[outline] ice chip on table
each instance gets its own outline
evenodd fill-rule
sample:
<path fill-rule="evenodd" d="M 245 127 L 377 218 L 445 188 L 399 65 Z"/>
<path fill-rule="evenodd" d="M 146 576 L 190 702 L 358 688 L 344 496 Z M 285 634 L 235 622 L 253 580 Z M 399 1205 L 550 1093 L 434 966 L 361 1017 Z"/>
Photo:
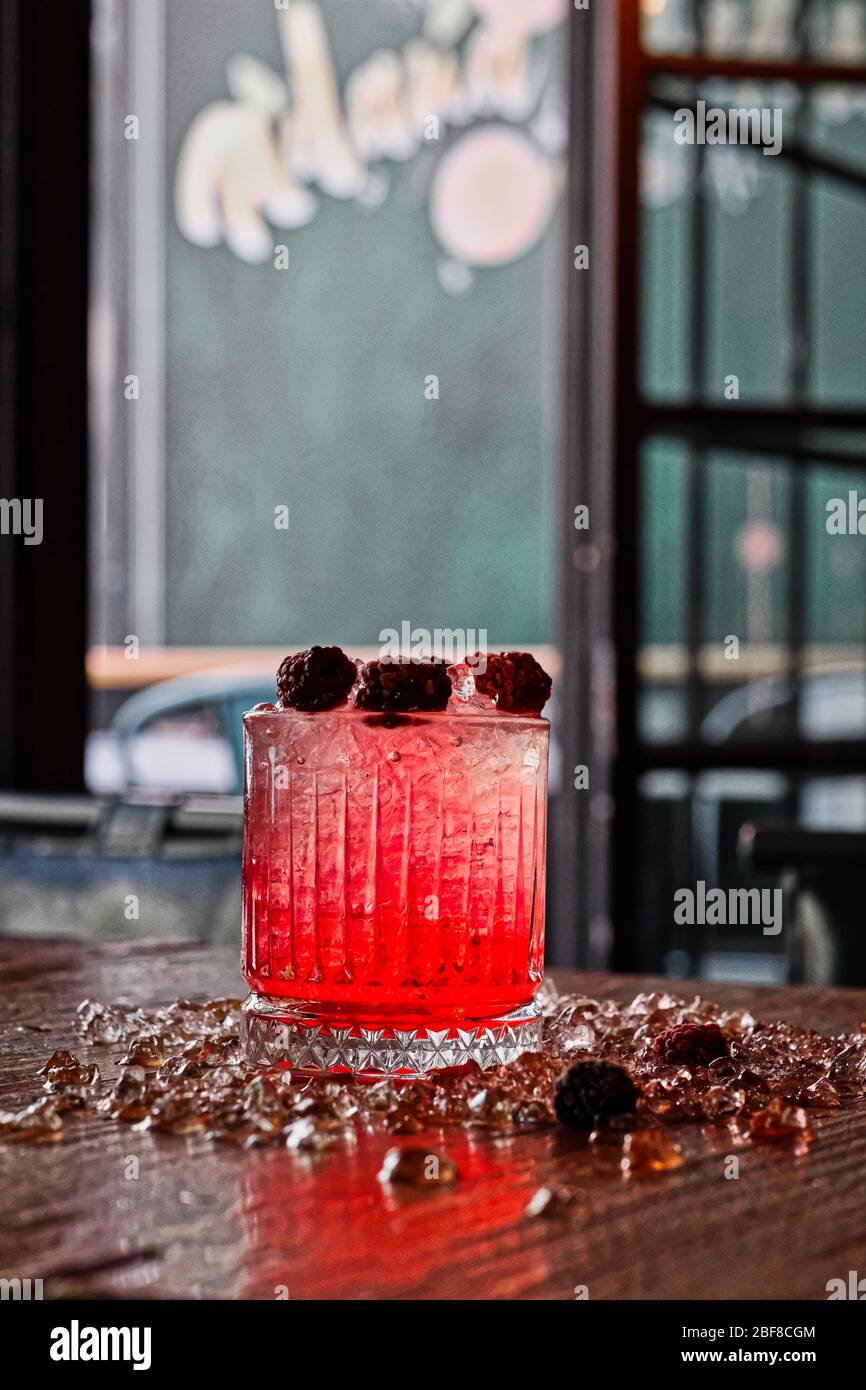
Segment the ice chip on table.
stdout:
<path fill-rule="evenodd" d="M 624 1136 L 620 1168 L 625 1177 L 641 1173 L 656 1173 L 672 1171 L 682 1166 L 684 1161 L 681 1147 L 668 1137 L 662 1129 L 653 1128 L 631 1132 Z"/>
<path fill-rule="evenodd" d="M 446 1154 L 421 1148 L 405 1148 L 393 1147 L 386 1152 L 378 1179 L 381 1184 L 401 1183 L 416 1187 L 448 1186 L 456 1182 L 459 1175 L 457 1166 Z"/>
<path fill-rule="evenodd" d="M 496 709 L 496 702 L 489 696 L 477 691 L 473 673 L 467 662 L 461 662 L 447 668 L 452 685 L 452 694 L 446 709 L 450 713 L 467 714 L 488 713 Z"/>
<path fill-rule="evenodd" d="M 813 1141 L 815 1134 L 806 1111 L 802 1107 L 788 1103 L 782 1096 L 775 1096 L 766 1108 L 753 1114 L 748 1123 L 748 1134 L 753 1141 L 764 1142 L 790 1138 L 796 1138 L 808 1144 Z"/>
<path fill-rule="evenodd" d="M 7 1143 L 33 1143 L 56 1142 L 64 1138 L 63 1122 L 55 1101 L 49 1097 L 44 1097 L 27 1107 L 16 1112 L 0 1111 L 0 1140 Z"/>
<path fill-rule="evenodd" d="M 531 1218 L 544 1217 L 563 1217 L 569 1220 L 580 1221 L 587 1215 L 588 1205 L 586 1193 L 581 1189 L 566 1185 L 552 1188 L 543 1186 L 536 1190 L 525 1209 L 524 1215 Z"/>

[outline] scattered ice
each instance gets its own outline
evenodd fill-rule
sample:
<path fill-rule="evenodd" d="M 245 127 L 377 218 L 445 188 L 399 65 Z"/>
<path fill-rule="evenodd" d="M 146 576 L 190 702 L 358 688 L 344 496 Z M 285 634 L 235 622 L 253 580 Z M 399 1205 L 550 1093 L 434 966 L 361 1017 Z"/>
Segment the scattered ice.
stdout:
<path fill-rule="evenodd" d="M 383 1164 L 378 1176 L 381 1183 L 399 1183 L 419 1187 L 452 1185 L 458 1178 L 458 1168 L 447 1155 L 419 1147 L 389 1149 L 384 1158 Z"/>
<path fill-rule="evenodd" d="M 672 1171 L 682 1166 L 684 1160 L 680 1146 L 674 1142 L 666 1131 L 660 1128 L 639 1130 L 626 1134 L 623 1140 L 623 1154 L 620 1166 L 623 1173 L 628 1176 Z"/>
<path fill-rule="evenodd" d="M 565 1186 L 552 1188 L 544 1186 L 536 1190 L 525 1209 L 525 1215 L 530 1218 L 545 1217 L 564 1217 L 572 1221 L 580 1221 L 587 1214 L 588 1206 L 586 1193 L 582 1189 Z"/>
<path fill-rule="evenodd" d="M 775 1096 L 766 1109 L 757 1112 L 751 1116 L 748 1125 L 749 1136 L 754 1140 L 762 1142 L 793 1138 L 809 1144 L 814 1138 L 814 1132 L 805 1109 L 799 1106 L 788 1104 L 781 1096 Z"/>
<path fill-rule="evenodd" d="M 640 994 L 626 1004 L 579 995 L 561 995 L 547 982 L 538 993 L 544 1019 L 542 1050 L 487 1072 L 475 1066 L 410 1082 L 389 1079 L 360 1085 L 344 1078 L 299 1076 L 280 1066 L 258 1071 L 245 1061 L 238 1044 L 239 1000 L 226 997 L 203 1002 L 180 999 L 156 1011 L 85 1001 L 78 1010 L 78 1027 L 86 1044 L 101 1046 L 100 1066 L 65 1049 L 54 1052 L 39 1072 L 46 1094 L 22 1110 L 0 1113 L 0 1141 L 53 1142 L 63 1137 L 66 1125 L 82 1115 L 177 1135 L 196 1135 L 246 1148 L 277 1144 L 302 1152 L 353 1141 L 360 1127 L 409 1138 L 450 1126 L 480 1127 L 509 1134 L 555 1125 L 552 1098 L 557 1077 L 571 1061 L 592 1057 L 624 1065 L 641 1091 L 636 1116 L 619 1117 L 592 1136 L 594 1145 L 619 1147 L 624 1173 L 673 1171 L 683 1159 L 665 1127 L 687 1120 L 731 1125 L 748 1143 L 793 1137 L 800 1153 L 814 1135 L 807 1110 L 839 1108 L 862 1100 L 866 1094 L 866 1029 L 833 1037 L 784 1022 L 760 1023 L 749 1012 L 726 1011 L 699 997 L 688 1003 L 666 992 Z M 730 1038 L 730 1055 L 691 1069 L 666 1065 L 656 1054 L 653 1041 L 663 1029 L 685 1022 L 716 1022 Z M 440 1159 L 440 1181 L 453 1181 L 445 1156 L 419 1147 L 394 1149 L 387 1181 L 403 1181 L 420 1153 Z M 571 1201 L 556 1193 L 537 1200 L 538 1214 L 561 1211 Z"/>

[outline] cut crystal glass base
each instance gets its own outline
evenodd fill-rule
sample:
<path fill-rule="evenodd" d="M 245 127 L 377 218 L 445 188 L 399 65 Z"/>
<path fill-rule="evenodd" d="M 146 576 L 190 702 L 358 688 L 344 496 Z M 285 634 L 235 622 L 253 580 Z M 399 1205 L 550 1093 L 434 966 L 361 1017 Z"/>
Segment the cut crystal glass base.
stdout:
<path fill-rule="evenodd" d="M 541 1015 L 534 1000 L 506 1015 L 490 1019 L 465 1021 L 448 1027 L 402 1029 L 394 1027 L 371 1028 L 354 1025 L 339 1026 L 305 1016 L 292 1009 L 288 1001 L 251 993 L 244 1003 L 241 1019 L 241 1042 L 249 1062 L 259 1065 L 285 1064 L 304 1073 L 340 1073 L 372 1078 L 387 1076 L 421 1077 L 435 1071 L 458 1068 L 474 1063 L 485 1069 L 507 1064 L 526 1052 L 539 1051 L 541 1040 Z"/>

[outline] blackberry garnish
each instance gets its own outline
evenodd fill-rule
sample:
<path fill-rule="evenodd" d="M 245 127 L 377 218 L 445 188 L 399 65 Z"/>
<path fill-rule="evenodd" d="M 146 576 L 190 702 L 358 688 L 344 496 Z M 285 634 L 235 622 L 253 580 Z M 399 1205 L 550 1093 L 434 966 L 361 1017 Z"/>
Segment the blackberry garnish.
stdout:
<path fill-rule="evenodd" d="M 345 700 L 357 676 L 356 664 L 337 646 L 315 647 L 286 657 L 280 666 L 277 675 L 277 691 L 280 707 L 310 712 L 320 711 L 332 708 Z"/>
<path fill-rule="evenodd" d="M 552 685 L 551 678 L 529 652 L 507 652 L 484 656 L 478 653 L 467 659 L 467 664 L 473 674 L 477 691 L 495 700 L 500 710 L 514 713 L 539 714 L 550 696 Z"/>
<path fill-rule="evenodd" d="M 355 696 L 356 704 L 364 710 L 400 712 L 444 710 L 450 697 L 452 688 L 445 661 L 438 659 L 423 661 L 400 658 L 396 660 L 369 662 L 362 666 L 359 676 L 360 683 Z"/>

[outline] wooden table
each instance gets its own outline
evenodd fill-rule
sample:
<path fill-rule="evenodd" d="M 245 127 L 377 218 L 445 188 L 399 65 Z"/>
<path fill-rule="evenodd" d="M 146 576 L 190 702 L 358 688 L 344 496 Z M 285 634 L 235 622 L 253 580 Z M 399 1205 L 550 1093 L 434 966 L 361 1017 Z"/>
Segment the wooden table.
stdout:
<path fill-rule="evenodd" d="M 826 1116 L 810 1153 L 798 1159 L 787 1144 L 735 1149 L 729 1132 L 679 1128 L 687 1163 L 676 1172 L 627 1181 L 592 1157 L 584 1140 L 558 1129 L 507 1138 L 450 1130 L 434 1133 L 430 1147 L 448 1153 L 460 1167 L 460 1181 L 449 1189 L 389 1191 L 375 1180 L 384 1150 L 396 1141 L 385 1134 L 362 1135 L 357 1146 L 308 1156 L 279 1149 L 239 1151 L 225 1145 L 119 1128 L 96 1117 L 74 1126 L 64 1143 L 0 1148 L 0 1276 L 43 1278 L 45 1297 L 272 1298 L 280 1286 L 293 1298 L 573 1299 L 577 1285 L 586 1285 L 591 1299 L 642 1298 L 826 1299 L 826 1281 L 866 1267 L 866 1113 L 862 1110 Z M 154 1005 L 181 995 L 241 993 L 236 953 L 228 949 L 164 943 L 107 944 L 0 939 L 0 1108 L 14 1108 L 38 1094 L 37 1068 L 55 1047 L 91 1056 L 74 1035 L 71 1016 L 83 997 Z M 702 992 L 728 1005 L 748 1004 L 762 1018 L 783 1017 L 825 1030 L 848 1029 L 866 1018 L 866 991 L 703 985 Z M 523 1215 L 527 1202 L 539 1185 L 577 1182 L 588 1192 L 589 1214 L 581 1224 Z M 659 982 L 627 977 L 563 974 L 557 982 L 595 995 L 626 998 Z M 725 1156 L 738 1152 L 740 1179 L 724 1177 Z M 127 1177 L 130 1156 L 138 1156 L 138 1178 Z M 32 1031 L 49 1020 L 51 1032 Z"/>

